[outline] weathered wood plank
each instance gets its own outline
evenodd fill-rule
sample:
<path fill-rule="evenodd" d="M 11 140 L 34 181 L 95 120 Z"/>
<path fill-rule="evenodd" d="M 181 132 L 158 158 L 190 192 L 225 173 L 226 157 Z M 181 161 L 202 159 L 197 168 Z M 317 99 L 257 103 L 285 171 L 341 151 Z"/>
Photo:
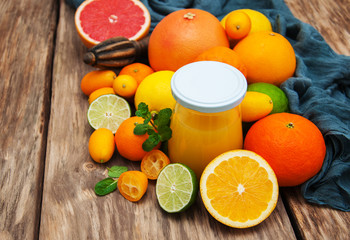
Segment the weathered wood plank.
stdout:
<path fill-rule="evenodd" d="M 322 35 L 328 44 L 339 54 L 350 55 L 350 0 L 339 0 L 335 1 L 329 0 L 285 0 L 285 1 L 295 16 L 301 20 L 314 26 Z M 286 188 L 281 190 L 285 198 L 285 203 L 289 205 L 292 217 L 296 225 L 296 230 L 302 239 L 350 239 L 350 213 L 336 210 L 325 207 L 318 206 L 306 202 L 302 196 L 299 188 Z"/>
<path fill-rule="evenodd" d="M 326 207 L 308 203 L 306 201 L 302 196 L 300 192 L 300 188 L 289 188 L 283 190 L 282 194 L 290 208 L 291 216 L 292 220 L 296 225 L 297 236 L 301 239 L 313 239 L 317 240 L 319 239 L 342 240 L 350 238 L 350 213 L 337 210 Z"/>
<path fill-rule="evenodd" d="M 242 230 L 227 227 L 214 220 L 206 211 L 199 197 L 193 207 L 184 213 L 172 215 L 162 211 L 158 205 L 155 194 L 155 182 L 150 182 L 148 191 L 141 201 L 137 203 L 132 203 L 124 199 L 117 191 L 104 197 L 97 197 L 93 190 L 95 184 L 106 176 L 105 166 L 118 165 L 125 165 L 132 169 L 140 169 L 139 164 L 128 161 L 116 154 L 111 161 L 104 165 L 96 164 L 91 160 L 88 151 L 88 140 L 92 130 L 88 124 L 86 117 L 86 113 L 88 106 L 87 99 L 80 90 L 80 81 L 83 76 L 93 69 L 82 62 L 82 57 L 86 49 L 82 46 L 74 28 L 73 11 L 61 0 L 60 17 L 58 28 L 53 74 L 51 118 L 49 128 L 44 187 L 40 233 L 40 239 L 222 239 L 226 238 L 245 239 L 296 239 L 292 227 L 281 200 L 279 200 L 277 208 L 269 218 L 261 224 L 253 228 Z"/>
<path fill-rule="evenodd" d="M 350 55 L 350 1 L 348 0 L 308 0 L 310 1 L 302 0 L 284 0 L 291 10 L 295 17 L 296 17 L 302 21 L 308 23 L 314 27 L 319 31 L 326 41 L 337 53 L 346 55 Z"/>
<path fill-rule="evenodd" d="M 38 236 L 41 202 L 43 171 L 45 159 L 47 129 L 49 116 L 52 60 L 53 56 L 54 37 L 56 28 L 57 6 L 57 1 L 45 1 L 45 5 L 41 0 L 23 1 L 0 1 L 0 127 L 0 187 L 1 191 L 0 198 L 0 239 L 36 239 Z"/>

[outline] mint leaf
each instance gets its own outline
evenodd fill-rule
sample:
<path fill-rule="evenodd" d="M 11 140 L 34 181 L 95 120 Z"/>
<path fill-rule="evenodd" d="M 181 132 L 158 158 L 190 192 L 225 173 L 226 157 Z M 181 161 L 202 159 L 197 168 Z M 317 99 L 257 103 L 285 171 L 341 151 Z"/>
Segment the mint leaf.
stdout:
<path fill-rule="evenodd" d="M 172 110 L 170 108 L 167 108 L 160 110 L 157 116 L 157 117 L 154 121 L 155 125 L 159 127 L 158 128 L 162 126 L 170 126 L 170 119 L 172 114 Z"/>
<path fill-rule="evenodd" d="M 137 124 L 133 131 L 135 135 L 142 135 L 147 133 L 150 136 L 145 141 L 142 146 L 143 150 L 147 151 L 151 151 L 159 142 L 163 142 L 169 140 L 172 135 L 172 131 L 170 128 L 170 124 L 172 112 L 171 108 L 166 108 L 159 111 L 159 112 L 155 111 L 149 112 L 148 105 L 142 102 L 138 105 L 138 109 L 135 113 L 135 115 L 143 118 L 144 120 L 143 124 Z"/>
<path fill-rule="evenodd" d="M 160 141 L 163 142 L 169 140 L 172 136 L 172 131 L 170 127 L 165 125 L 158 127 L 158 133 L 160 136 Z"/>
<path fill-rule="evenodd" d="M 142 102 L 138 105 L 137 109 L 138 109 L 135 113 L 135 115 L 143 118 L 146 118 L 150 117 L 147 115 L 151 114 L 149 112 L 148 105 L 143 102 Z"/>
<path fill-rule="evenodd" d="M 146 134 L 149 129 L 153 129 L 151 125 L 150 127 L 150 125 L 146 123 L 147 124 L 143 123 L 145 124 L 137 124 L 134 129 L 133 133 L 136 135 L 142 135 Z"/>
<path fill-rule="evenodd" d="M 147 126 L 149 122 L 150 123 L 152 119 L 152 116 L 147 117 L 149 118 L 144 118 L 145 120 L 144 119 L 144 124 L 147 124 Z"/>
<path fill-rule="evenodd" d="M 150 136 L 154 135 L 158 135 L 158 133 L 152 128 L 151 128 L 147 130 L 147 134 Z"/>
<path fill-rule="evenodd" d="M 112 166 L 111 168 L 107 168 L 108 170 L 108 176 L 112 178 L 119 178 L 122 173 L 128 171 L 128 167 L 124 166 Z"/>
<path fill-rule="evenodd" d="M 143 150 L 148 152 L 152 150 L 160 141 L 160 137 L 159 135 L 155 133 L 156 134 L 149 135 L 148 139 L 146 139 L 144 143 L 142 145 Z"/>
<path fill-rule="evenodd" d="M 117 188 L 117 184 L 118 180 L 114 180 L 113 178 L 106 178 L 99 182 L 95 185 L 95 189 L 94 189 L 96 194 L 100 196 L 103 196 L 108 194 L 112 192 Z"/>

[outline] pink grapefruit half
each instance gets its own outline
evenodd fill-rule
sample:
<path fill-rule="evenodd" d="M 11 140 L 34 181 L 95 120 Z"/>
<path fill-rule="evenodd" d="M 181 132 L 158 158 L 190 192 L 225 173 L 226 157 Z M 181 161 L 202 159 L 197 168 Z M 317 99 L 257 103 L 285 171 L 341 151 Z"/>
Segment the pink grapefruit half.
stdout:
<path fill-rule="evenodd" d="M 103 41 L 113 37 L 122 36 L 132 40 L 138 40 L 146 36 L 149 32 L 151 20 L 150 13 L 143 3 L 138 0 L 85 0 L 78 8 L 75 14 L 75 25 L 78 33 L 82 41 L 86 47 L 90 48 Z"/>

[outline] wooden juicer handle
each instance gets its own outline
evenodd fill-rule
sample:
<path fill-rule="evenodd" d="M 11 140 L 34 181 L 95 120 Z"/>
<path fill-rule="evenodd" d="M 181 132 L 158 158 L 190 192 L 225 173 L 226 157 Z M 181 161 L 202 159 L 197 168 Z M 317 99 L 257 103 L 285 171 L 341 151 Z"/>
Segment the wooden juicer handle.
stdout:
<path fill-rule="evenodd" d="M 85 53 L 83 60 L 86 64 L 97 67 L 104 68 L 110 68 L 108 67 L 116 68 L 123 67 L 134 62 L 136 59 L 147 55 L 148 48 L 149 36 L 148 36 L 138 41 L 130 40 L 124 37 L 116 37 L 108 39 L 104 41 L 89 49 L 87 53 Z"/>

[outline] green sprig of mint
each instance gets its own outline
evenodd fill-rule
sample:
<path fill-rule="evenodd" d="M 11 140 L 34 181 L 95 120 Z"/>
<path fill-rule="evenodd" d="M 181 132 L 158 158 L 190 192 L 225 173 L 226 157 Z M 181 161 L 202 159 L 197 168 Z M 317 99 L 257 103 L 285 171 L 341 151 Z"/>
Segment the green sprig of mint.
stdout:
<path fill-rule="evenodd" d="M 134 129 L 134 135 L 141 135 L 148 134 L 149 136 L 142 145 L 143 150 L 148 152 L 152 150 L 156 146 L 157 146 L 159 142 L 164 142 L 169 140 L 172 136 L 172 131 L 170 127 L 170 121 L 172 113 L 172 109 L 168 108 L 163 109 L 158 112 L 154 111 L 150 112 L 147 104 L 141 102 L 138 106 L 137 110 L 134 115 L 144 118 L 144 122 L 136 125 Z"/>
<path fill-rule="evenodd" d="M 109 177 L 104 179 L 100 181 L 96 184 L 94 189 L 96 194 L 100 196 L 103 196 L 108 194 L 116 190 L 118 181 L 118 179 L 122 173 L 128 171 L 128 168 L 124 166 L 114 166 L 110 168 L 106 168 L 108 169 L 108 175 Z"/>

